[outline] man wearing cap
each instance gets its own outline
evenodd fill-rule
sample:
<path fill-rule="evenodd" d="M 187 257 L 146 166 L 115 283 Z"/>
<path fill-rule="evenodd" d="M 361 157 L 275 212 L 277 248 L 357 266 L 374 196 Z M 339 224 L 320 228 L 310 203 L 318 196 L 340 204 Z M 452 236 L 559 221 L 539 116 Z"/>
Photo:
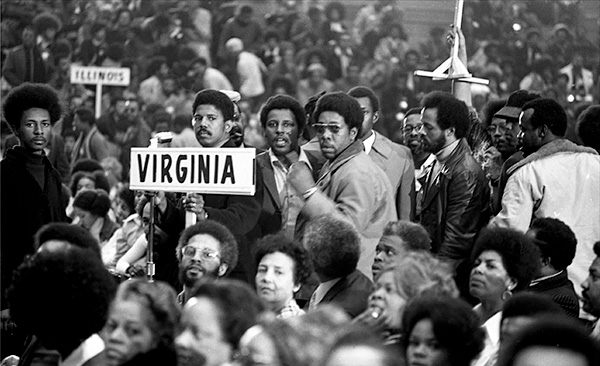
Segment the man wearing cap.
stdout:
<path fill-rule="evenodd" d="M 487 129 L 492 139 L 493 146 L 485 152 L 486 158 L 490 160 L 490 164 L 494 167 L 489 169 L 488 178 L 490 179 L 492 188 L 492 210 L 495 215 L 500 211 L 500 203 L 508 177 L 507 170 L 514 164 L 523 159 L 523 153 L 519 149 L 517 137 L 519 133 L 519 128 L 518 121 L 522 106 L 529 101 L 540 98 L 539 94 L 526 91 L 527 90 L 519 90 L 512 93 L 509 97 L 505 105 L 494 115 L 490 124 Z"/>
<path fill-rule="evenodd" d="M 564 138 L 567 125 L 567 116 L 564 110 L 556 101 L 546 98 L 541 98 L 530 101 L 523 106 L 519 121 L 521 130 L 519 137 L 522 142 L 523 159 L 508 169 L 509 178 L 502 199 L 502 207 L 500 213 L 490 221 L 489 227 L 507 227 L 526 232 L 532 219 L 544 217 L 558 218 L 571 228 L 575 234 L 578 243 L 574 260 L 568 268 L 569 276 L 578 290 L 585 277 L 590 262 L 594 259 L 593 244 L 600 236 L 600 190 L 600 157 L 594 149 L 577 145 Z"/>

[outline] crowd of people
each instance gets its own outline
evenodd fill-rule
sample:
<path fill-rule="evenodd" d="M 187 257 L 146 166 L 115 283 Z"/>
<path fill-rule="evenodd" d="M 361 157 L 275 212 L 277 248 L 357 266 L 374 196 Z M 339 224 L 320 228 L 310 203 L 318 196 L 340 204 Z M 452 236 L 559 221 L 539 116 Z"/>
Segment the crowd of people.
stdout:
<path fill-rule="evenodd" d="M 462 28 L 432 29 L 429 42 L 415 46 L 404 33 L 401 2 L 381 0 L 366 3 L 351 20 L 343 2 L 312 3 L 303 14 L 299 2 L 278 2 L 278 10 L 259 20 L 251 3 L 196 1 L 13 1 L 2 2 L 3 39 L 1 201 L 2 365 L 300 365 L 406 365 L 415 366 L 594 365 L 600 357 L 600 107 L 598 103 L 598 48 L 588 41 L 576 22 L 577 5 L 562 2 L 545 12 L 531 2 L 508 4 L 492 1 L 466 2 Z M 147 147 L 254 148 L 254 195 L 130 190 L 130 148 Z M 125 87 L 104 87 L 99 108 L 94 107 L 96 87 L 70 83 L 70 65 L 131 68 L 131 84 Z M 477 86 L 461 80 L 437 81 L 413 76 L 416 69 L 432 70 L 448 57 L 451 46 L 472 73 L 489 79 L 489 86 Z"/>

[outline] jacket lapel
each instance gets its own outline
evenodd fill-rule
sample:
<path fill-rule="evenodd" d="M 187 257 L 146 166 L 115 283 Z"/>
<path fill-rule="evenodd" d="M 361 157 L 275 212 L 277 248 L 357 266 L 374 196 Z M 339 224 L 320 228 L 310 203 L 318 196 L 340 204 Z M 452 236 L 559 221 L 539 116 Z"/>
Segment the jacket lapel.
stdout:
<path fill-rule="evenodd" d="M 261 169 L 263 177 L 263 183 L 266 187 L 267 191 L 273 200 L 276 204 L 278 209 L 282 209 L 276 182 L 274 176 L 274 172 L 270 160 L 268 152 L 266 152 L 258 156 L 258 162 L 261 166 Z"/>

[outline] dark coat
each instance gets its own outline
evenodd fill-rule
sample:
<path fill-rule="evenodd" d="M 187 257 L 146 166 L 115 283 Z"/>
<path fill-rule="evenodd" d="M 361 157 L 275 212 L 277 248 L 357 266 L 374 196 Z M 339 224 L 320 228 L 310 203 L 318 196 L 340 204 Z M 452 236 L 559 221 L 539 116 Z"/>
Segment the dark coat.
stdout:
<path fill-rule="evenodd" d="M 27 156 L 24 148 L 17 146 L 7 151 L 6 159 L 0 161 L 0 183 L 1 191 L 0 196 L 1 216 L 0 231 L 2 287 L 2 299 L 4 300 L 4 292 L 9 286 L 12 280 L 12 273 L 19 265 L 27 254 L 33 253 L 34 234 L 44 225 L 51 222 L 67 222 L 65 211 L 67 200 L 62 193 L 61 176 L 44 155 L 43 161 L 45 168 L 45 186 L 42 190 L 34 177 L 26 169 Z M 1 301 L 3 309 L 7 305 L 5 301 Z"/>
<path fill-rule="evenodd" d="M 463 260 L 469 257 L 477 234 L 482 227 L 486 225 L 489 219 L 489 201 L 490 193 L 487 181 L 481 168 L 471 155 L 471 151 L 466 141 L 462 138 L 459 143 L 446 162 L 444 169 L 440 172 L 439 177 L 430 187 L 425 182 L 422 206 L 421 223 L 427 230 L 432 240 L 432 251 L 442 258 L 447 258 L 457 260 Z"/>
<path fill-rule="evenodd" d="M 566 314 L 575 319 L 579 319 L 579 303 L 577 295 L 574 289 L 573 283 L 569 279 L 566 269 L 559 274 L 553 277 L 543 280 L 528 288 L 529 291 L 544 294 L 548 296 L 564 310 Z"/>
<path fill-rule="evenodd" d="M 369 295 L 374 291 L 373 283 L 363 273 L 355 269 L 352 273 L 342 278 L 328 291 L 319 304 L 331 303 L 340 307 L 352 318 L 356 317 L 367 309 Z"/>
<path fill-rule="evenodd" d="M 262 175 L 263 187 L 263 204 L 258 223 L 260 230 L 260 237 L 277 232 L 281 229 L 282 223 L 282 212 L 283 204 L 280 200 L 279 194 L 272 165 L 270 160 L 269 151 L 258 154 L 256 158 L 258 173 Z M 304 150 L 313 169 L 313 179 L 317 180 L 319 171 L 325 161 L 323 157 L 320 158 L 309 151 Z"/>
<path fill-rule="evenodd" d="M 235 236 L 238 244 L 238 264 L 229 276 L 240 279 L 253 284 L 255 268 L 252 247 L 260 232 L 256 228 L 263 200 L 262 176 L 256 172 L 256 192 L 254 196 L 214 194 L 203 194 L 204 207 L 209 219 L 220 223 L 227 227 Z M 166 212 L 159 219 L 159 226 L 170 236 L 175 234 L 177 238 L 185 226 L 185 210 L 169 202 Z M 232 141 L 228 140 L 222 147 L 236 147 Z"/>

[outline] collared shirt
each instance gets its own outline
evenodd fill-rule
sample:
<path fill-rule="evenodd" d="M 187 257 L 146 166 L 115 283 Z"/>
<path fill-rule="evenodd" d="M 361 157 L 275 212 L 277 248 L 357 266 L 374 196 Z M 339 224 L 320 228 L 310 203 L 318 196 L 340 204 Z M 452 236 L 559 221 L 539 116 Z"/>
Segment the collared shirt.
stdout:
<path fill-rule="evenodd" d="M 475 358 L 471 364 L 473 366 L 482 366 L 487 365 L 490 360 L 493 359 L 498 351 L 500 343 L 500 332 L 502 316 L 502 311 L 499 311 L 488 319 L 482 326 L 485 332 L 484 344 L 484 348 L 479 355 Z M 481 307 L 481 304 L 477 304 L 474 309 Z"/>
<path fill-rule="evenodd" d="M 278 311 L 276 318 L 283 319 L 294 317 L 305 314 L 305 311 L 303 310 L 299 307 L 294 299 L 291 299 L 291 300 L 288 304 Z"/>
<path fill-rule="evenodd" d="M 93 334 L 79 345 L 66 359 L 59 363 L 59 366 L 81 366 L 85 364 L 85 363 L 99 354 L 105 349 L 105 345 L 103 341 L 97 333 Z"/>
<path fill-rule="evenodd" d="M 363 142 L 364 150 L 366 154 L 369 154 L 371 150 L 376 138 L 376 134 L 372 131 L 369 137 L 366 138 Z"/>
<path fill-rule="evenodd" d="M 297 218 L 304 204 L 304 201 L 300 193 L 295 190 L 287 181 L 287 174 L 289 173 L 289 169 L 285 167 L 271 149 L 268 150 L 271 164 L 273 168 L 274 176 L 282 208 L 282 230 L 293 235 L 295 228 Z M 304 150 L 300 148 L 299 160 L 307 164 L 311 170 L 313 169 Z"/>
<path fill-rule="evenodd" d="M 532 287 L 536 285 L 545 280 L 553 278 L 557 276 L 558 276 L 564 272 L 564 270 L 562 270 L 558 272 L 558 273 L 547 276 L 542 277 L 532 280 L 529 287 Z"/>
<path fill-rule="evenodd" d="M 323 299 L 327 293 L 341 278 L 336 278 L 325 282 L 320 283 L 313 293 L 310 300 L 309 305 L 309 310 L 314 310 Z"/>

